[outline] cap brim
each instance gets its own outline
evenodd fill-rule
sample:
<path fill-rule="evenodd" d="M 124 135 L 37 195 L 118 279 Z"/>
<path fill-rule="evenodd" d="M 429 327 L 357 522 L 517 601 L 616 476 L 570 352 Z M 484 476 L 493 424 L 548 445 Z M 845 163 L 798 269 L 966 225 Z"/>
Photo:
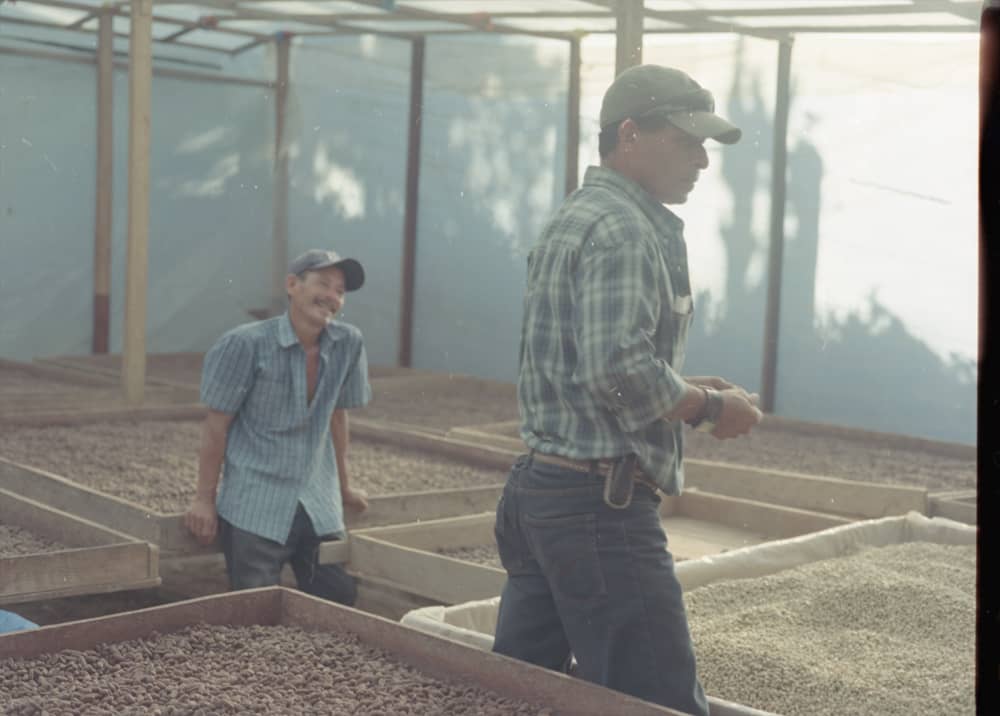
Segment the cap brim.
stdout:
<path fill-rule="evenodd" d="M 701 139 L 713 139 L 725 144 L 733 144 L 739 141 L 742 135 L 741 130 L 726 120 L 711 112 L 703 111 L 682 111 L 669 113 L 666 117 L 673 125 L 690 134 Z"/>
<path fill-rule="evenodd" d="M 343 271 L 345 279 L 345 289 L 348 291 L 355 291 L 363 286 L 365 279 L 365 273 L 363 267 L 356 259 L 346 258 L 331 262 L 327 262 L 310 267 L 308 270 L 317 270 L 331 267 L 335 267 L 339 268 Z"/>

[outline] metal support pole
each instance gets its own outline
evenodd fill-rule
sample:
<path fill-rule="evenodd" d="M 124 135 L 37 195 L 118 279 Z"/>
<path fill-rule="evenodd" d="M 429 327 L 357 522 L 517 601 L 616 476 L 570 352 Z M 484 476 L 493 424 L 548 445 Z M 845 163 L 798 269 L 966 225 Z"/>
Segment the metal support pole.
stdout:
<path fill-rule="evenodd" d="M 567 127 L 566 150 L 565 191 L 568 195 L 577 188 L 579 175 L 580 111 L 581 79 L 581 50 L 579 37 L 574 37 L 569 42 L 569 75 L 567 105 Z"/>
<path fill-rule="evenodd" d="M 784 226 L 786 197 L 787 131 L 790 96 L 790 70 L 793 39 L 789 37 L 779 40 L 777 89 L 774 122 L 772 161 L 769 263 L 761 388 L 761 408 L 764 412 L 773 413 L 775 409 L 776 380 L 784 240 Z"/>
<path fill-rule="evenodd" d="M 616 59 L 615 72 L 616 76 L 626 69 L 642 63 L 643 30 L 644 0 L 616 0 L 614 7 L 616 19 Z"/>
<path fill-rule="evenodd" d="M 145 346 L 147 310 L 148 247 L 149 215 L 149 171 L 152 63 L 152 0 L 132 0 L 130 18 L 129 69 L 128 227 L 125 311 L 122 364 L 122 382 L 127 404 L 141 405 L 144 395 L 146 359 Z"/>
<path fill-rule="evenodd" d="M 421 37 L 412 40 L 408 142 L 405 207 L 403 237 L 402 280 L 398 365 L 405 367 L 411 366 L 415 291 L 415 273 L 416 257 L 422 114 L 426 39 Z"/>
<path fill-rule="evenodd" d="M 99 16 L 97 62 L 97 137 L 95 217 L 94 280 L 92 342 L 92 353 L 107 353 L 109 348 L 111 251 L 113 151 L 113 74 L 114 70 L 112 13 L 102 9 Z"/>
<path fill-rule="evenodd" d="M 282 33 L 275 41 L 277 58 L 275 92 L 275 132 L 273 198 L 272 257 L 272 279 L 271 302 L 272 312 L 276 314 L 283 312 L 286 304 L 285 280 L 288 269 L 288 222 L 289 176 L 288 142 L 286 120 L 290 65 L 290 38 Z"/>

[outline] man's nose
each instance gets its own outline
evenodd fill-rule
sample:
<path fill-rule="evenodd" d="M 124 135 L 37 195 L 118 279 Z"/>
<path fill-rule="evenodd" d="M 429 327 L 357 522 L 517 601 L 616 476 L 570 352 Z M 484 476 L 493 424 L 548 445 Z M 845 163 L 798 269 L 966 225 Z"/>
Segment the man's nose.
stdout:
<path fill-rule="evenodd" d="M 706 148 L 702 145 L 697 147 L 696 164 L 700 170 L 707 169 L 710 163 Z"/>

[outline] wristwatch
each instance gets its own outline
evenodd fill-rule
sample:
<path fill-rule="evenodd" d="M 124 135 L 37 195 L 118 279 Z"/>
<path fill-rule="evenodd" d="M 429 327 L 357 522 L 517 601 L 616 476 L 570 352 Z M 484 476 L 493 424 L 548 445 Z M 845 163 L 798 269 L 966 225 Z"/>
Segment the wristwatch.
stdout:
<path fill-rule="evenodd" d="M 716 427 L 721 416 L 723 405 L 723 399 L 721 393 L 715 390 L 699 386 L 705 395 L 705 400 L 701 411 L 690 423 L 691 427 L 702 432 L 711 433 Z"/>

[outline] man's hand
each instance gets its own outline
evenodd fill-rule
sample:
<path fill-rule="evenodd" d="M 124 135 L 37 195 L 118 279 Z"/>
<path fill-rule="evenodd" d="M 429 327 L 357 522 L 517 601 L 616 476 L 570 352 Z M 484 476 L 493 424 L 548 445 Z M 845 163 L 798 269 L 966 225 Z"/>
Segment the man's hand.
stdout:
<path fill-rule="evenodd" d="M 368 507 L 367 493 L 363 490 L 350 488 L 346 488 L 341 491 L 343 505 L 346 509 L 350 509 L 359 512 L 365 511 Z"/>
<path fill-rule="evenodd" d="M 184 517 L 184 523 L 187 528 L 195 537 L 200 544 L 209 545 L 215 540 L 218 526 L 218 518 L 214 499 L 196 497 L 189 510 Z"/>
<path fill-rule="evenodd" d="M 723 400 L 723 406 L 715 428 L 711 434 L 718 439 L 732 438 L 749 433 L 751 429 L 761 421 L 763 414 L 759 409 L 759 394 L 751 394 L 738 386 L 718 391 Z"/>
<path fill-rule="evenodd" d="M 737 387 L 721 377 L 711 376 L 696 376 L 692 377 L 685 377 L 684 380 L 688 383 L 701 387 L 701 386 L 721 391 Z"/>

